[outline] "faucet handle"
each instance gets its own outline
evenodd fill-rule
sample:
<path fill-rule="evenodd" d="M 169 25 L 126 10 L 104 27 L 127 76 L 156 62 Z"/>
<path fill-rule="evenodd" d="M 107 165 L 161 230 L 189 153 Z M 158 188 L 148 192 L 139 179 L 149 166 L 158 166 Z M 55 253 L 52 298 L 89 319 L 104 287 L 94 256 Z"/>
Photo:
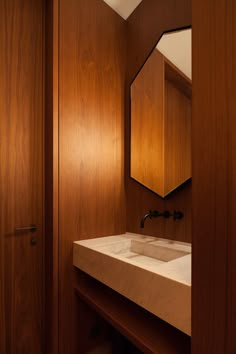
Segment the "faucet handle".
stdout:
<path fill-rule="evenodd" d="M 174 210 L 173 215 L 173 219 L 176 220 L 182 219 L 184 217 L 184 213 L 183 212 Z"/>
<path fill-rule="evenodd" d="M 165 218 L 170 218 L 168 217 L 172 216 L 170 212 L 167 210 L 163 211 L 165 212 L 159 214 L 159 215 L 164 217 Z"/>
<path fill-rule="evenodd" d="M 153 217 L 158 217 L 160 215 L 159 211 L 155 210 L 151 211 L 153 210 L 149 210 L 149 218 L 151 219 Z"/>

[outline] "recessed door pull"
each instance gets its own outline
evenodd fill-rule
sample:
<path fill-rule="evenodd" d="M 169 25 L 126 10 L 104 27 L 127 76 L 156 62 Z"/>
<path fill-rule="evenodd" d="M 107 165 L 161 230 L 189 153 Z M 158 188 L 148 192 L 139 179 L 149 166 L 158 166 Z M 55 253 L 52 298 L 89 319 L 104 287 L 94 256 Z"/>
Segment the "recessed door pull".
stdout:
<path fill-rule="evenodd" d="M 37 229 L 36 225 L 32 224 L 32 225 L 24 227 L 15 227 L 15 231 L 16 233 L 20 233 L 28 231 L 31 232 L 35 232 Z"/>

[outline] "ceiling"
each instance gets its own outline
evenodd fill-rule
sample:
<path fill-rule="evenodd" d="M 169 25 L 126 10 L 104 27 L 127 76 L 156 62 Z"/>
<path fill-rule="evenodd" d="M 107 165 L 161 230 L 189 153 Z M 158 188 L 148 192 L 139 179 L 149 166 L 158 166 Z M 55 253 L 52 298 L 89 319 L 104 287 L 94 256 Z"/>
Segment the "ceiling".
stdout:
<path fill-rule="evenodd" d="M 126 20 L 129 16 L 134 10 L 141 2 L 143 0 L 102 0 L 106 3 L 115 11 L 122 17 Z"/>
<path fill-rule="evenodd" d="M 172 62 L 183 72 L 191 79 L 191 30 L 190 30 L 172 32 L 172 33 L 163 35 L 157 46 L 158 50 L 164 55 Z M 130 15 L 141 2 L 143 0 L 102 0 L 107 4 L 123 18 L 127 19 Z"/>
<path fill-rule="evenodd" d="M 191 40 L 192 32 L 191 28 L 186 30 L 182 30 L 168 33 L 164 34 L 160 40 L 157 45 L 157 49 L 174 64 L 187 76 L 191 79 L 192 75 L 191 70 L 192 72 L 191 64 L 192 60 L 191 59 Z"/>

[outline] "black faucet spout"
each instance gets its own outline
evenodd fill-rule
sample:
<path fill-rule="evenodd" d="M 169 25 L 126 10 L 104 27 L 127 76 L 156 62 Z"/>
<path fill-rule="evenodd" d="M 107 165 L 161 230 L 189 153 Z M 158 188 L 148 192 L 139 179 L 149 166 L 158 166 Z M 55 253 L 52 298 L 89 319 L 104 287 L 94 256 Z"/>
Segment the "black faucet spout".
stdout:
<path fill-rule="evenodd" d="M 159 212 L 155 210 L 154 211 L 150 211 L 143 216 L 141 220 L 140 227 L 143 228 L 144 228 L 144 224 L 146 219 L 148 218 L 152 219 L 152 217 L 156 217 L 161 216 Z"/>
<path fill-rule="evenodd" d="M 176 211 L 176 210 L 172 213 L 171 214 L 168 210 L 161 212 L 155 211 L 157 210 L 151 211 L 151 210 L 143 216 L 140 223 L 140 227 L 143 228 L 144 228 L 144 224 L 146 219 L 148 218 L 152 219 L 153 217 L 155 218 L 159 217 L 163 217 L 166 219 L 172 217 L 173 217 L 174 220 L 178 220 L 183 218 L 184 216 L 183 212 L 179 211 Z"/>

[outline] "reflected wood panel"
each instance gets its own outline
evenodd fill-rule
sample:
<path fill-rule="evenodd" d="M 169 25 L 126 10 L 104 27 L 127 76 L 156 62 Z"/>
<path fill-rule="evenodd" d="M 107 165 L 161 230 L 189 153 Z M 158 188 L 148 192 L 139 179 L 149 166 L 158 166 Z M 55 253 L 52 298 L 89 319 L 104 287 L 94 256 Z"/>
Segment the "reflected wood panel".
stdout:
<path fill-rule="evenodd" d="M 155 49 L 134 81 L 131 87 L 131 176 L 139 182 L 152 190 L 156 191 L 158 194 L 163 195 L 164 191 L 163 181 L 164 177 L 164 163 L 163 148 L 164 138 L 163 134 L 164 128 L 164 123 L 163 119 L 164 111 L 164 63 L 163 56 Z"/>
<path fill-rule="evenodd" d="M 166 196 L 190 178 L 191 178 L 191 81 L 173 65 L 155 48 L 131 86 L 131 177 L 162 197 Z"/>

